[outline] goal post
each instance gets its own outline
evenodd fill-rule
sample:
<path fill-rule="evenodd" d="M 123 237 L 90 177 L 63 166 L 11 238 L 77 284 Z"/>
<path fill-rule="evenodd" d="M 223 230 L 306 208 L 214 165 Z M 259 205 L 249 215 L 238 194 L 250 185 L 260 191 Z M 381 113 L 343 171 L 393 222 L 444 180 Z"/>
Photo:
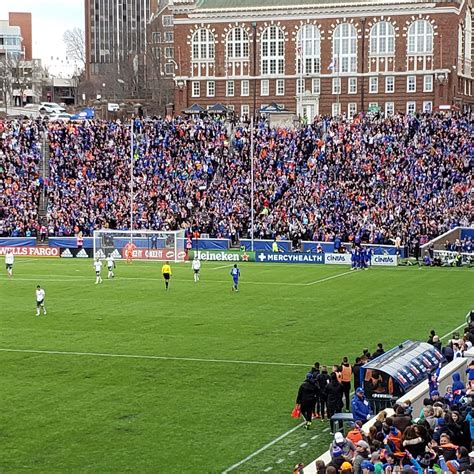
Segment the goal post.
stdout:
<path fill-rule="evenodd" d="M 125 259 L 125 248 L 127 244 L 133 243 L 133 251 L 132 258 L 136 260 L 151 260 L 181 262 L 185 261 L 187 257 L 185 249 L 185 230 L 169 231 L 139 230 L 120 230 L 102 229 L 93 232 L 93 250 L 94 258 L 105 258 L 110 254 L 116 259 Z"/>

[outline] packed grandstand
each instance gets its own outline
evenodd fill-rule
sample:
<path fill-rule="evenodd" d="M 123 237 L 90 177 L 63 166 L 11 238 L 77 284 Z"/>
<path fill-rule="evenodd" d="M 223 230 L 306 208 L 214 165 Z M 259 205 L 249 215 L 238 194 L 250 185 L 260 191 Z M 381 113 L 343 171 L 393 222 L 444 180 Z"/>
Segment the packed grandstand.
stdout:
<path fill-rule="evenodd" d="M 393 243 L 397 237 L 404 242 L 418 241 L 423 243 L 457 225 L 466 226 L 472 222 L 471 182 L 474 151 L 472 141 L 472 119 L 462 115 L 399 115 L 388 118 L 360 117 L 352 121 L 324 118 L 297 129 L 271 128 L 262 119 L 255 127 L 255 182 L 256 216 L 255 237 L 331 241 L 337 236 L 343 241 L 360 240 L 378 244 Z M 86 236 L 103 227 L 125 229 L 129 227 L 130 185 L 130 125 L 118 122 L 93 120 L 79 123 L 42 123 L 38 121 L 11 121 L 0 124 L 0 236 L 36 236 L 42 223 L 46 225 L 49 235 L 72 236 L 81 231 Z M 237 239 L 249 236 L 250 204 L 250 126 L 244 122 L 233 127 L 223 121 L 208 118 L 186 119 L 137 118 L 134 123 L 136 135 L 134 154 L 135 202 L 134 227 L 138 229 L 184 229 L 213 236 Z M 44 133 L 49 138 L 49 178 L 40 172 L 41 144 Z M 41 192 L 48 196 L 47 222 L 40 222 L 38 209 Z"/>

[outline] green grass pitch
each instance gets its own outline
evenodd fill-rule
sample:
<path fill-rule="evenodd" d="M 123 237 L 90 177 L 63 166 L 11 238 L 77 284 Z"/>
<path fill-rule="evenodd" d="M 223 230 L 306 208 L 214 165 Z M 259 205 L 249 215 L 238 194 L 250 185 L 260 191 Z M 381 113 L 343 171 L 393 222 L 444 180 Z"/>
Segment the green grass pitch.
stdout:
<path fill-rule="evenodd" d="M 372 268 L 368 271 L 350 272 L 347 267 L 307 265 L 241 264 L 242 277 L 239 294 L 231 291 L 230 265 L 203 262 L 200 283 L 194 284 L 190 264 L 174 265 L 170 291 L 165 293 L 158 262 L 117 263 L 116 278 L 97 286 L 91 260 L 16 259 L 12 281 L 3 272 L 0 278 L 0 349 L 1 383 L 0 437 L 1 448 L 0 473 L 101 472 L 222 472 L 300 423 L 289 417 L 299 384 L 315 360 L 329 364 L 338 363 L 345 354 L 352 360 L 366 347 L 372 349 L 381 341 L 387 349 L 408 338 L 425 340 L 432 327 L 442 336 L 459 325 L 472 306 L 472 269 Z M 318 421 L 309 432 L 297 429 L 232 472 L 289 471 L 298 462 L 308 463 L 327 448 L 329 436 L 326 423 Z M 34 291 L 38 283 L 45 287 L 48 316 L 36 318 Z"/>

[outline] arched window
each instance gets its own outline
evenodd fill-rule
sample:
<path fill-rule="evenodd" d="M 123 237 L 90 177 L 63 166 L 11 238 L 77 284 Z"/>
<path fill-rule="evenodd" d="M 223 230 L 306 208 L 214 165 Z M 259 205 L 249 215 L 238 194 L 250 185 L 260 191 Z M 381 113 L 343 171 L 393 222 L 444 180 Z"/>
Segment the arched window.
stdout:
<path fill-rule="evenodd" d="M 336 27 L 333 34 L 333 63 L 335 72 L 357 72 L 357 33 L 354 25 L 347 23 L 343 23 Z"/>
<path fill-rule="evenodd" d="M 371 29 L 370 34 L 370 56 L 380 55 L 379 56 L 393 55 L 395 51 L 395 31 L 393 26 L 388 22 L 384 21 L 380 21 L 374 25 Z"/>
<path fill-rule="evenodd" d="M 248 59 L 249 55 L 249 39 L 248 34 L 244 28 L 240 27 L 236 27 L 229 31 L 227 35 L 226 48 L 227 46 L 227 58 L 231 60 L 234 59 Z"/>
<path fill-rule="evenodd" d="M 425 20 L 417 20 L 411 24 L 408 30 L 408 54 L 433 54 L 433 29 L 431 24 Z"/>
<path fill-rule="evenodd" d="M 469 7 L 466 11 L 465 23 L 464 40 L 464 73 L 467 75 L 471 75 L 472 48 L 472 16 Z"/>
<path fill-rule="evenodd" d="M 307 24 L 301 27 L 298 32 L 297 39 L 297 68 L 298 74 L 320 74 L 320 30 L 314 25 Z M 301 71 L 301 66 L 303 66 L 303 71 Z"/>
<path fill-rule="evenodd" d="M 284 74 L 284 61 L 285 57 L 284 52 L 284 34 L 282 29 L 277 26 L 272 25 L 265 29 L 261 37 L 261 73 L 264 75 L 269 75 Z"/>
<path fill-rule="evenodd" d="M 194 33 L 192 39 L 192 57 L 193 61 L 199 61 L 214 60 L 215 56 L 215 39 L 213 34 L 209 29 L 201 28 Z"/>

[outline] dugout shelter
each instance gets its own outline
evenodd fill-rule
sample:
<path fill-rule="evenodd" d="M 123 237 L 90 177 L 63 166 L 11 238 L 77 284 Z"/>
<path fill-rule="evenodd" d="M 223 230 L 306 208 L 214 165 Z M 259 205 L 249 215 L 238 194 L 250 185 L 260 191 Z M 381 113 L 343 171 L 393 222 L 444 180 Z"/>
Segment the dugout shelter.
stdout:
<path fill-rule="evenodd" d="M 429 374 L 445 361 L 443 354 L 429 343 L 407 340 L 364 365 L 361 369 L 361 379 L 366 397 L 372 404 L 375 413 L 393 405 L 396 400 L 427 378 Z"/>

